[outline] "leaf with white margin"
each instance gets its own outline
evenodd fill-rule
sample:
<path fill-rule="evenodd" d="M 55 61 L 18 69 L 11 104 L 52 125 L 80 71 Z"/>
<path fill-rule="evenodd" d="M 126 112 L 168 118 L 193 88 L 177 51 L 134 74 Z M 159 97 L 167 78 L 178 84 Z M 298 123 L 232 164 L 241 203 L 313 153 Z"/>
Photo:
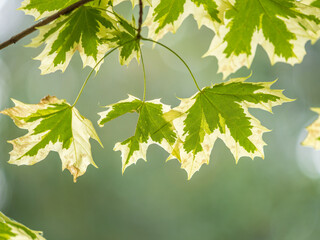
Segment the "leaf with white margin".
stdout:
<path fill-rule="evenodd" d="M 272 112 L 272 106 L 282 105 L 282 103 L 292 101 L 283 95 L 281 90 L 273 90 L 269 87 L 275 82 L 262 82 L 258 83 L 244 82 L 246 78 L 231 79 L 226 83 L 216 84 L 211 87 L 204 88 L 199 92 L 190 98 L 182 99 L 180 105 L 172 110 L 182 116 L 172 121 L 181 141 L 177 142 L 176 149 L 180 149 L 179 156 L 172 154 L 169 159 L 176 157 L 180 159 L 181 167 L 187 171 L 189 180 L 195 172 L 199 170 L 202 164 L 208 164 L 213 146 L 218 137 L 222 139 L 230 150 L 237 162 L 240 157 L 245 156 L 253 158 L 257 156 L 264 158 L 263 147 L 265 144 L 262 138 L 263 133 L 269 131 L 260 124 L 259 120 L 250 114 L 248 108 L 257 108 Z"/>
<path fill-rule="evenodd" d="M 34 16 L 36 20 L 49 16 L 60 10 L 61 10 L 79 1 L 80 0 L 57 0 L 53 1 L 33 0 L 24 0 L 21 4 L 20 8 L 19 9 L 25 12 L 25 14 L 29 15 Z"/>
<path fill-rule="evenodd" d="M 44 49 L 36 59 L 41 61 L 40 69 L 42 74 L 54 72 L 58 70 L 65 71 L 72 57 L 77 50 L 79 51 L 84 67 L 89 66 L 93 68 L 105 54 L 109 50 L 113 47 L 114 43 L 103 40 L 110 37 L 111 32 L 115 30 L 115 20 L 107 14 L 104 10 L 90 6 L 82 6 L 68 14 L 61 17 L 47 25 L 39 28 L 40 32 L 27 47 L 38 47 L 44 43 L 46 44 Z"/>
<path fill-rule="evenodd" d="M 75 3 L 81 1 L 79 0 L 51 0 L 47 1 L 41 0 L 24 0 L 21 4 L 19 10 L 22 10 L 25 14 L 33 16 L 36 20 L 38 20 L 52 15 L 59 11 L 64 9 Z M 112 5 L 112 0 L 93 0 L 83 5 L 88 6 L 93 6 L 101 8 L 106 8 L 111 5 Z"/>
<path fill-rule="evenodd" d="M 75 183 L 77 178 L 85 173 L 88 165 L 91 164 L 97 168 L 92 158 L 91 147 L 89 140 L 90 136 L 102 145 L 96 132 L 91 122 L 80 114 L 76 108 L 72 107 L 64 100 L 60 100 L 53 96 L 47 96 L 41 100 L 39 104 L 26 104 L 16 100 L 12 99 L 15 104 L 15 107 L 4 110 L 0 112 L 12 118 L 14 122 L 18 127 L 29 131 L 26 135 L 8 142 L 13 145 L 13 149 L 10 153 L 10 158 L 9 163 L 17 165 L 32 165 L 41 161 L 48 155 L 50 151 L 54 151 L 58 152 L 62 162 L 62 170 L 68 169 L 73 176 Z"/>
<path fill-rule="evenodd" d="M 24 0 L 21 4 L 20 8 L 18 9 L 23 10 L 25 14 L 33 16 L 37 20 L 47 17 L 79 1 L 80 0 L 51 0 L 47 1 L 41 0 Z M 89 6 L 97 6 L 101 8 L 106 8 L 111 5 L 115 6 L 123 2 L 130 1 L 128 0 L 95 0 L 89 2 L 84 5 Z M 132 4 L 132 6 L 138 5 L 139 4 L 139 0 L 131 0 Z M 151 0 L 143 0 L 144 5 L 151 5 Z"/>
<path fill-rule="evenodd" d="M 217 57 L 219 67 L 217 71 L 223 73 L 224 78 L 237 70 L 243 66 L 250 67 L 256 51 L 257 45 L 260 44 L 266 51 L 272 64 L 279 62 L 285 62 L 292 65 L 301 62 L 305 54 L 305 43 L 311 39 L 312 44 L 320 38 L 320 8 L 315 1 L 307 0 L 298 1 L 294 0 L 228 0 L 233 6 L 226 10 L 224 24 L 220 26 L 218 30 L 211 28 L 217 33 L 214 37 L 208 51 L 205 56 L 213 55 Z"/>
<path fill-rule="evenodd" d="M 111 43 L 115 43 L 114 47 L 115 46 L 122 46 L 120 47 L 119 48 L 119 60 L 121 65 L 128 65 L 131 61 L 135 57 L 139 63 L 140 55 L 140 42 L 137 38 L 137 31 L 134 25 L 134 23 L 130 23 L 123 18 L 121 16 L 117 15 L 117 20 L 118 24 L 117 29 L 114 30 L 106 41 L 110 42 Z"/>
<path fill-rule="evenodd" d="M 149 10 L 148 15 L 145 21 L 144 25 L 149 27 L 149 32 L 148 37 L 158 41 L 162 37 L 169 32 L 175 33 L 185 19 L 191 14 L 193 14 L 198 23 L 199 27 L 204 25 L 215 28 L 222 23 L 223 15 L 223 11 L 226 7 L 225 1 L 218 0 L 214 1 L 198 0 L 152 0 L 152 6 Z"/>
<path fill-rule="evenodd" d="M 1 212 L 0 213 L 0 240 L 44 240 L 46 239 L 42 236 L 42 232 L 32 230 L 21 224 L 11 219 L 6 216 Z"/>
<path fill-rule="evenodd" d="M 319 116 L 312 124 L 307 127 L 308 134 L 304 141 L 303 140 L 302 145 L 306 146 L 310 146 L 318 150 L 320 149 L 320 116 Z M 320 109 L 320 108 L 311 108 L 311 110 L 315 112 L 319 115 L 320 115 Z"/>
<path fill-rule="evenodd" d="M 106 123 L 118 117 L 130 112 L 138 112 L 139 117 L 134 135 L 126 140 L 115 144 L 114 151 L 122 151 L 122 174 L 126 168 L 132 164 L 134 164 L 141 158 L 146 161 L 146 155 L 149 145 L 154 143 L 159 145 L 170 153 L 173 151 L 173 146 L 176 140 L 176 134 L 171 122 L 167 121 L 164 116 L 165 113 L 171 110 L 170 106 L 161 103 L 159 99 L 150 101 L 144 102 L 137 98 L 130 95 L 128 99 L 120 101 L 117 103 L 107 106 L 108 110 L 100 113 L 101 118 L 98 122 L 101 127 Z"/>

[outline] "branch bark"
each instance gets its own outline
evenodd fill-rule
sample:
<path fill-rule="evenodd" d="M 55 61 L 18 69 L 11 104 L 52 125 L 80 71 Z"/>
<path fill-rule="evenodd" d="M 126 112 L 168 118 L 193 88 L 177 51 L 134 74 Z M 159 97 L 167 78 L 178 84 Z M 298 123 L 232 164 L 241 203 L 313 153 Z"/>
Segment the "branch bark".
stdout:
<path fill-rule="evenodd" d="M 14 44 L 26 36 L 32 33 L 37 30 L 37 28 L 48 24 L 61 16 L 69 13 L 83 5 L 94 0 L 81 0 L 71 5 L 66 8 L 61 10 L 54 14 L 48 17 L 34 25 L 28 28 L 16 35 L 12 37 L 8 40 L 0 44 L 0 50 Z"/>
<path fill-rule="evenodd" d="M 139 15 L 138 28 L 137 39 L 140 39 L 141 37 L 141 32 L 143 17 L 143 4 L 142 0 L 139 0 Z"/>

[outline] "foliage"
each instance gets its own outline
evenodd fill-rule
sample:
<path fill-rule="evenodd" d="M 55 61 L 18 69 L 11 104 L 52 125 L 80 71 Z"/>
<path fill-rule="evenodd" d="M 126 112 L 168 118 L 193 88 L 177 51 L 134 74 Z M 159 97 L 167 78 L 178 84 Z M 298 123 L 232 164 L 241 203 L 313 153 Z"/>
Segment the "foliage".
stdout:
<path fill-rule="evenodd" d="M 40 65 L 41 73 L 46 74 L 60 70 L 65 71 L 74 55 L 78 50 L 84 66 L 90 66 L 92 70 L 86 79 L 73 105 L 52 96 L 47 96 L 37 104 L 27 104 L 13 99 L 15 106 L 0 112 L 10 117 L 19 128 L 29 130 L 26 135 L 10 141 L 13 146 L 8 163 L 19 165 L 32 165 L 46 158 L 50 151 L 58 152 L 62 162 L 62 169 L 68 169 L 75 180 L 86 172 L 88 165 L 96 166 L 92 158 L 90 138 L 94 139 L 102 145 L 91 121 L 82 116 L 75 107 L 93 71 L 98 71 L 106 57 L 114 51 L 119 49 L 119 61 L 122 65 L 130 63 L 135 57 L 142 64 L 144 75 L 144 95 L 142 99 L 130 95 L 127 99 L 106 106 L 107 110 L 99 113 L 100 117 L 98 124 L 102 127 L 110 121 L 128 113 L 138 113 L 138 119 L 133 136 L 115 144 L 114 151 L 121 151 L 122 159 L 122 172 L 140 159 L 146 160 L 148 147 L 152 144 L 157 144 L 169 153 L 168 160 L 176 158 L 187 173 L 189 180 L 204 163 L 208 164 L 214 143 L 218 138 L 222 139 L 237 161 L 243 156 L 264 158 L 264 148 L 263 133 L 269 131 L 249 112 L 249 108 L 257 108 L 271 112 L 273 107 L 292 100 L 284 96 L 281 90 L 271 89 L 273 82 L 247 82 L 246 78 L 230 79 L 226 82 L 200 89 L 192 72 L 186 62 L 176 52 L 158 41 L 170 32 L 175 33 L 187 17 L 192 16 L 200 27 L 205 26 L 214 32 L 214 36 L 205 56 L 215 56 L 218 61 L 218 71 L 222 73 L 224 78 L 244 66 L 249 68 L 254 58 L 257 47 L 261 45 L 266 52 L 272 64 L 279 62 L 293 64 L 301 62 L 305 54 L 305 43 L 310 40 L 313 44 L 320 36 L 320 0 L 216 0 L 212 1 L 198 0 L 132 0 L 132 7 L 139 6 L 140 12 L 138 22 L 134 17 L 129 21 L 118 14 L 114 7 L 125 0 L 92 0 L 55 19 L 48 24 L 39 28 L 39 33 L 28 46 L 37 48 L 44 45 L 44 49 L 36 59 L 41 61 Z M 186 67 L 199 91 L 189 98 L 181 99 L 180 105 L 172 108 L 158 99 L 146 101 L 146 77 L 142 51 L 142 41 L 149 41 L 164 47 L 178 57 Z M 24 0 L 20 9 L 37 20 L 41 20 L 76 3 L 78 0 L 58 1 Z M 33 231 L 7 217 L 0 212 L 0 239 L 44 239 L 39 232 Z M 309 134 L 303 144 L 320 150 L 320 117 L 308 127 Z M 143 6 L 149 6 L 145 21 L 141 21 Z M 141 30 L 144 26 L 148 28 L 148 38 L 141 36 Z M 319 108 L 311 109 L 320 114 Z"/>
<path fill-rule="evenodd" d="M 320 149 L 320 117 L 318 117 L 312 124 L 307 127 L 308 133 L 307 137 L 306 138 L 303 142 L 302 144 L 306 146 L 310 146 L 318 150 Z M 319 115 L 320 115 L 320 108 L 312 108 L 311 110 L 315 112 Z"/>
<path fill-rule="evenodd" d="M 26 240 L 45 240 L 42 236 L 42 232 L 32 230 L 21 224 L 11 219 L 6 216 L 1 212 L 0 213 L 0 240 L 19 240 L 17 239 Z"/>
<path fill-rule="evenodd" d="M 13 149 L 10 153 L 10 158 L 9 163 L 20 165 L 32 165 L 44 159 L 51 150 L 58 152 L 62 161 L 62 169 L 68 169 L 74 177 L 75 182 L 77 177 L 83 175 L 86 169 L 89 164 L 96 166 L 91 155 L 91 147 L 89 141 L 90 136 L 99 142 L 100 141 L 90 121 L 79 114 L 77 109 L 71 106 L 64 100 L 60 100 L 55 97 L 47 96 L 38 104 L 25 104 L 16 100 L 13 100 L 16 106 L 1 112 L 11 117 L 19 128 L 28 129 L 29 133 L 24 136 L 11 141 Z"/>
<path fill-rule="evenodd" d="M 230 0 L 226 1 L 180 0 L 131 1 L 133 6 L 139 5 L 140 13 L 138 23 L 126 20 L 115 11 L 114 7 L 123 0 L 93 0 L 56 19 L 45 26 L 39 28 L 39 33 L 28 46 L 37 47 L 45 44 L 44 50 L 36 59 L 41 61 L 40 67 L 42 74 L 66 69 L 75 52 L 79 51 L 84 66 L 91 66 L 93 71 L 97 71 L 106 57 L 115 50 L 119 50 L 120 64 L 129 64 L 134 57 L 142 64 L 145 78 L 145 69 L 142 54 L 142 41 L 149 41 L 162 46 L 177 56 L 185 65 L 199 91 L 194 96 L 181 100 L 180 105 L 172 109 L 158 100 L 145 101 L 146 89 L 142 100 L 132 96 L 125 100 L 107 106 L 107 111 L 100 113 L 99 125 L 102 126 L 111 120 L 130 112 L 137 112 L 139 117 L 134 135 L 121 143 L 116 143 L 114 150 L 122 151 L 122 170 L 134 163 L 140 158 L 146 160 L 146 154 L 149 144 L 157 143 L 170 154 L 169 159 L 177 158 L 190 177 L 200 168 L 203 163 L 208 163 L 213 144 L 217 138 L 221 138 L 233 154 L 236 160 L 243 156 L 263 157 L 264 142 L 261 135 L 268 130 L 261 125 L 259 121 L 249 113 L 249 108 L 259 108 L 270 112 L 272 107 L 292 100 L 285 97 L 280 90 L 270 90 L 271 83 L 255 83 L 245 82 L 245 78 L 232 79 L 227 82 L 200 89 L 187 63 L 170 48 L 157 41 L 169 32 L 175 32 L 189 15 L 192 15 L 200 27 L 204 25 L 216 33 L 206 55 L 213 55 L 217 57 L 220 71 L 225 77 L 243 66 L 249 67 L 254 57 L 257 46 L 261 45 L 267 53 L 272 63 L 282 61 L 292 64 L 300 62 L 305 54 L 304 45 L 310 39 L 313 43 L 320 37 L 320 10 L 319 1 L 305 0 L 300 1 L 290 0 Z M 1 112 L 12 118 L 17 126 L 29 130 L 28 134 L 12 141 L 14 148 L 10 155 L 10 163 L 31 165 L 44 159 L 51 150 L 59 152 L 62 161 L 63 169 L 67 168 L 76 179 L 85 172 L 89 164 L 95 165 L 92 159 L 89 138 L 99 139 L 90 121 L 81 116 L 74 106 L 77 102 L 92 72 L 87 78 L 75 102 L 72 106 L 63 100 L 48 96 L 38 104 L 27 104 L 14 100 L 16 106 Z M 23 0 L 21 10 L 37 19 L 42 19 L 77 2 L 76 0 L 60 1 Z M 145 5 L 150 5 L 146 20 L 142 21 L 142 10 Z M 147 25 L 149 38 L 141 37 L 141 29 Z"/>
<path fill-rule="evenodd" d="M 248 108 L 258 108 L 272 112 L 271 108 L 280 104 L 291 101 L 283 95 L 280 90 L 270 90 L 271 83 L 256 83 L 244 82 L 246 78 L 232 79 L 225 83 L 218 84 L 203 89 L 190 98 L 182 99 L 180 105 L 172 110 L 179 116 L 174 121 L 174 125 L 179 134 L 180 141 L 177 142 L 178 155 L 175 153 L 170 153 L 179 159 L 183 168 L 187 171 L 189 178 L 205 163 L 209 164 L 210 154 L 217 138 L 222 139 L 237 161 L 241 156 L 248 156 L 253 159 L 256 156 L 264 158 L 263 147 L 265 144 L 262 138 L 262 134 L 268 130 L 260 124 L 259 120 L 254 117 L 249 113 Z"/>

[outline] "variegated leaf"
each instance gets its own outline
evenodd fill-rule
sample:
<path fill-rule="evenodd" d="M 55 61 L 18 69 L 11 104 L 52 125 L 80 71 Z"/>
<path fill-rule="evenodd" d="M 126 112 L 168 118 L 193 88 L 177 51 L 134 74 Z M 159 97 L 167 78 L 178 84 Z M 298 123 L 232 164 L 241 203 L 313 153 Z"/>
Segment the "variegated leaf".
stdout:
<path fill-rule="evenodd" d="M 36 20 L 49 16 L 60 10 L 61 10 L 77 2 L 79 0 L 57 0 L 53 1 L 33 0 L 25 0 L 21 3 L 20 10 L 21 10 L 25 12 L 25 14 L 29 15 L 34 16 Z"/>
<path fill-rule="evenodd" d="M 96 166 L 92 158 L 91 147 L 89 140 L 90 136 L 101 144 L 98 136 L 91 122 L 80 114 L 76 108 L 72 107 L 64 100 L 60 100 L 55 97 L 47 96 L 38 104 L 25 104 L 14 99 L 15 107 L 4 110 L 0 113 L 10 116 L 18 127 L 29 131 L 27 134 L 19 138 L 9 141 L 13 145 L 13 149 L 10 153 L 10 158 L 9 163 L 19 165 L 32 165 L 46 158 L 50 151 L 54 151 L 58 152 L 62 162 L 62 169 L 68 169 L 73 176 L 75 181 L 80 176 L 84 174 L 89 164 Z"/>
<path fill-rule="evenodd" d="M 236 161 L 242 156 L 255 157 L 264 157 L 263 148 L 265 144 L 262 138 L 263 133 L 268 131 L 256 118 L 249 113 L 249 108 L 258 108 L 272 112 L 272 107 L 291 101 L 283 95 L 281 90 L 273 90 L 269 87 L 274 83 L 256 83 L 244 82 L 247 78 L 231 79 L 228 83 L 215 84 L 211 87 L 207 87 L 190 98 L 182 99 L 180 105 L 172 110 L 179 116 L 179 112 L 181 116 L 172 121 L 181 141 L 177 141 L 175 149 L 180 149 L 178 156 L 175 151 L 170 158 L 178 158 L 181 162 L 181 167 L 187 170 L 189 180 L 195 172 L 199 170 L 202 164 L 208 164 L 212 148 L 217 138 L 222 139 L 235 157 Z"/>
<path fill-rule="evenodd" d="M 160 102 L 160 100 L 156 100 L 144 102 L 139 99 L 129 95 L 129 98 L 114 104 L 107 106 L 108 110 L 103 112 L 99 113 L 101 117 L 98 123 L 101 127 L 106 123 L 124 114 L 131 112 L 138 112 L 139 117 L 134 135 L 121 143 L 116 143 L 114 150 L 122 152 L 122 173 L 129 166 L 136 163 L 140 158 L 146 160 L 146 155 L 149 145 L 154 143 L 159 145 L 167 151 L 172 153 L 176 138 L 176 134 L 171 123 L 165 119 L 164 114 L 170 110 L 170 106 L 165 105 Z"/>
<path fill-rule="evenodd" d="M 115 22 L 104 10 L 90 6 L 82 6 L 70 13 L 70 14 L 62 16 L 53 22 L 45 26 L 39 28 L 40 32 L 38 36 L 34 38 L 28 46 L 31 47 L 37 47 L 43 44 L 47 44 L 39 56 L 38 55 L 35 59 L 42 61 L 40 67 L 42 74 L 50 73 L 59 70 L 64 71 L 67 67 L 74 53 L 78 50 L 82 59 L 84 66 L 89 66 L 93 68 L 97 63 L 105 54 L 111 48 L 115 46 L 104 39 L 110 38 L 111 32 L 115 30 Z"/>
<path fill-rule="evenodd" d="M 42 232 L 32 230 L 21 224 L 11 219 L 6 216 L 1 212 L 0 213 L 0 240 L 44 240 L 46 239 L 42 236 Z"/>
<path fill-rule="evenodd" d="M 123 18 L 121 16 L 117 15 L 117 20 L 118 24 L 117 28 L 112 31 L 109 37 L 110 38 L 105 39 L 105 41 L 110 43 L 110 46 L 113 42 L 114 43 L 114 47 L 120 46 L 119 49 L 119 58 L 120 64 L 124 65 L 124 64 L 128 65 L 131 61 L 135 57 L 139 63 L 140 55 L 140 42 L 137 38 L 137 31 L 135 26 L 134 24 L 136 23 L 130 23 Z"/>
<path fill-rule="evenodd" d="M 213 55 L 217 57 L 219 66 L 219 72 L 223 73 L 224 78 L 237 70 L 243 66 L 250 67 L 259 43 L 266 51 L 272 64 L 279 62 L 286 62 L 292 65 L 301 62 L 305 54 L 305 43 L 310 40 L 314 43 L 320 36 L 320 9 L 318 0 L 304 0 L 300 1 L 292 0 L 282 0 L 278 1 L 268 0 L 230 0 L 226 1 L 218 0 L 211 1 L 195 0 L 155 0 L 148 14 L 145 25 L 149 27 L 149 37 L 156 40 L 162 38 L 167 32 L 175 32 L 187 17 L 192 14 L 197 21 L 199 26 L 205 25 L 216 33 L 209 48 L 205 56 Z"/>
<path fill-rule="evenodd" d="M 198 23 L 199 27 L 203 25 L 215 28 L 222 22 L 223 16 L 223 11 L 226 7 L 225 1 L 219 0 L 215 1 L 195 0 L 154 0 L 150 9 L 146 20 L 144 24 L 149 27 L 149 37 L 155 40 L 162 38 L 166 33 L 171 32 L 175 33 L 185 19 L 191 14 L 193 14 Z"/>
<path fill-rule="evenodd" d="M 315 1 L 307 0 L 297 1 L 295 0 L 228 0 L 232 4 L 225 12 L 225 17 L 224 24 L 220 25 L 219 29 L 212 29 L 217 33 L 214 37 L 210 47 L 205 56 L 213 55 L 218 58 L 219 72 L 223 73 L 224 77 L 234 72 L 243 66 L 245 66 L 249 68 L 255 55 L 256 49 L 259 43 L 264 48 L 267 53 L 272 64 L 279 62 L 285 62 L 293 65 L 302 61 L 305 54 L 305 43 L 310 40 L 313 43 L 320 38 L 320 8 Z"/>
<path fill-rule="evenodd" d="M 320 116 L 319 116 L 312 124 L 307 127 L 308 134 L 306 138 L 302 143 L 302 145 L 306 146 L 310 146 L 318 150 L 320 149 Z M 312 108 L 311 110 L 315 112 L 319 115 L 320 115 L 320 109 L 320 108 Z"/>

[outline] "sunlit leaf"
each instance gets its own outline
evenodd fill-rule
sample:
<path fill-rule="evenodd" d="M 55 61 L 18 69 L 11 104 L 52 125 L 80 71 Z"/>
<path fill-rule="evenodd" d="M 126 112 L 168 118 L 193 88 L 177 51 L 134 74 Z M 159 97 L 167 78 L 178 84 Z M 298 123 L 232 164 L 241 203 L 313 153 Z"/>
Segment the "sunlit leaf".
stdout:
<path fill-rule="evenodd" d="M 19 165 L 32 165 L 46 158 L 50 151 L 54 151 L 58 152 L 62 162 L 62 169 L 68 169 L 73 176 L 75 181 L 80 176 L 84 174 L 89 164 L 96 166 L 92 158 L 91 151 L 91 146 L 89 142 L 90 137 L 101 143 L 90 121 L 82 116 L 80 114 L 76 108 L 72 107 L 64 100 L 60 100 L 55 97 L 47 96 L 38 104 L 25 104 L 14 99 L 15 107 L 4 110 L 0 113 L 10 116 L 18 127 L 29 131 L 27 134 L 19 138 L 9 141 L 13 145 L 13 149 L 10 153 L 10 158 L 9 163 Z"/>
<path fill-rule="evenodd" d="M 0 240 L 44 240 L 46 239 L 42 237 L 42 232 L 32 230 L 21 224 L 11 219 L 6 216 L 1 212 L 0 213 Z"/>
<path fill-rule="evenodd" d="M 134 57 L 135 58 L 139 61 L 140 55 L 140 43 L 138 39 L 136 38 L 137 34 L 137 31 L 135 26 L 134 23 L 130 23 L 123 18 L 118 15 L 117 17 L 118 23 L 118 25 L 116 29 L 111 33 L 110 37 L 106 39 L 107 42 L 114 43 L 113 47 L 122 46 L 120 47 L 119 48 L 119 58 L 120 64 L 124 65 L 124 64 L 128 65 L 131 61 Z"/>
<path fill-rule="evenodd" d="M 272 64 L 280 61 L 292 64 L 301 62 L 305 54 L 305 43 L 310 40 L 314 43 L 320 36 L 320 9 L 316 2 L 310 5 L 310 0 L 301 1 L 291 0 L 236 0 L 234 1 L 228 1 L 233 5 L 226 10 L 225 15 L 224 24 L 220 25 L 219 29 L 212 29 L 217 32 L 206 55 L 213 55 L 217 57 L 219 66 L 219 72 L 223 73 L 224 77 L 234 72 L 243 66 L 250 67 L 259 43 L 264 48 L 267 53 Z"/>
<path fill-rule="evenodd" d="M 111 47 L 109 42 L 102 40 L 109 37 L 110 32 L 114 30 L 114 21 L 104 10 L 89 6 L 82 6 L 69 14 L 61 17 L 49 24 L 38 29 L 41 31 L 38 36 L 32 40 L 31 44 L 27 45 L 30 47 L 37 47 L 45 43 L 46 45 L 41 54 L 35 58 L 41 61 L 40 67 L 42 74 L 45 74 L 60 70 L 64 71 L 68 65 L 74 53 L 78 50 L 82 59 L 84 66 L 94 67 L 97 63 Z"/>
<path fill-rule="evenodd" d="M 58 11 L 63 9 L 75 3 L 80 0 L 57 0 L 53 1 L 33 0 L 24 0 L 21 4 L 21 5 L 20 9 L 24 11 L 25 13 L 26 14 L 34 16 L 37 19 L 43 18 L 51 15 Z"/>
<path fill-rule="evenodd" d="M 294 0 L 230 0 L 226 1 L 218 0 L 213 1 L 193 0 L 155 0 L 148 14 L 145 25 L 149 27 L 149 37 L 157 40 L 163 37 L 168 32 L 175 32 L 189 15 L 192 14 L 198 23 L 199 27 L 204 25 L 214 31 L 215 35 L 209 48 L 205 56 L 213 55 L 218 58 L 219 72 L 223 73 L 224 77 L 244 66 L 249 68 L 255 55 L 256 49 L 259 44 L 264 48 L 268 55 L 272 64 L 279 62 L 285 62 L 292 64 L 301 62 L 305 54 L 305 43 L 310 40 L 314 43 L 320 36 L 320 5 L 319 1 L 307 0 L 298 1 Z"/>
<path fill-rule="evenodd" d="M 221 23 L 222 15 L 220 14 L 224 13 L 218 8 L 225 7 L 223 1 L 217 1 L 221 5 L 217 5 L 216 1 L 194 0 L 154 0 L 150 9 L 146 20 L 145 25 L 149 27 L 149 37 L 157 40 L 163 37 L 166 33 L 171 32 L 175 33 L 185 19 L 191 14 L 193 14 L 199 25 L 199 26 L 206 25 L 214 27 L 217 23 Z"/>
<path fill-rule="evenodd" d="M 302 145 L 309 146 L 310 146 L 318 150 L 320 149 L 320 116 L 319 116 L 312 124 L 307 127 L 308 134 L 306 138 L 302 143 Z M 312 108 L 311 110 L 315 112 L 319 115 L 320 115 L 320 109 L 320 108 Z"/>
<path fill-rule="evenodd" d="M 120 142 L 115 145 L 114 150 L 122 152 L 122 173 L 129 166 L 136 163 L 139 158 L 146 160 L 146 155 L 149 145 L 154 143 L 159 145 L 167 151 L 171 153 L 176 139 L 176 135 L 171 123 L 165 119 L 164 114 L 170 110 L 170 107 L 161 103 L 160 100 L 156 100 L 144 102 L 139 99 L 129 95 L 129 98 L 114 104 L 107 106 L 108 110 L 104 112 L 98 113 L 101 117 L 98 124 L 101 126 L 110 121 L 118 117 L 127 113 L 134 112 L 138 113 L 139 117 L 134 135 L 121 143 Z"/>
<path fill-rule="evenodd" d="M 181 141 L 177 141 L 175 148 L 180 150 L 178 157 L 174 152 L 171 157 L 177 157 L 181 162 L 182 167 L 188 172 L 188 178 L 191 178 L 194 173 L 199 170 L 202 164 L 208 164 L 212 148 L 217 138 L 222 139 L 235 157 L 236 161 L 242 156 L 255 157 L 264 157 L 263 148 L 265 144 L 262 138 L 263 133 L 269 131 L 260 124 L 259 120 L 250 114 L 248 108 L 257 108 L 269 111 L 271 112 L 271 108 L 285 102 L 292 101 L 283 95 L 281 90 L 273 90 L 269 87 L 274 83 L 258 83 L 244 82 L 246 78 L 232 79 L 227 83 L 223 83 L 204 88 L 199 92 L 190 98 L 182 99 L 180 105 L 172 110 L 173 111 L 180 114 L 181 117 L 176 118 L 173 122 Z"/>

